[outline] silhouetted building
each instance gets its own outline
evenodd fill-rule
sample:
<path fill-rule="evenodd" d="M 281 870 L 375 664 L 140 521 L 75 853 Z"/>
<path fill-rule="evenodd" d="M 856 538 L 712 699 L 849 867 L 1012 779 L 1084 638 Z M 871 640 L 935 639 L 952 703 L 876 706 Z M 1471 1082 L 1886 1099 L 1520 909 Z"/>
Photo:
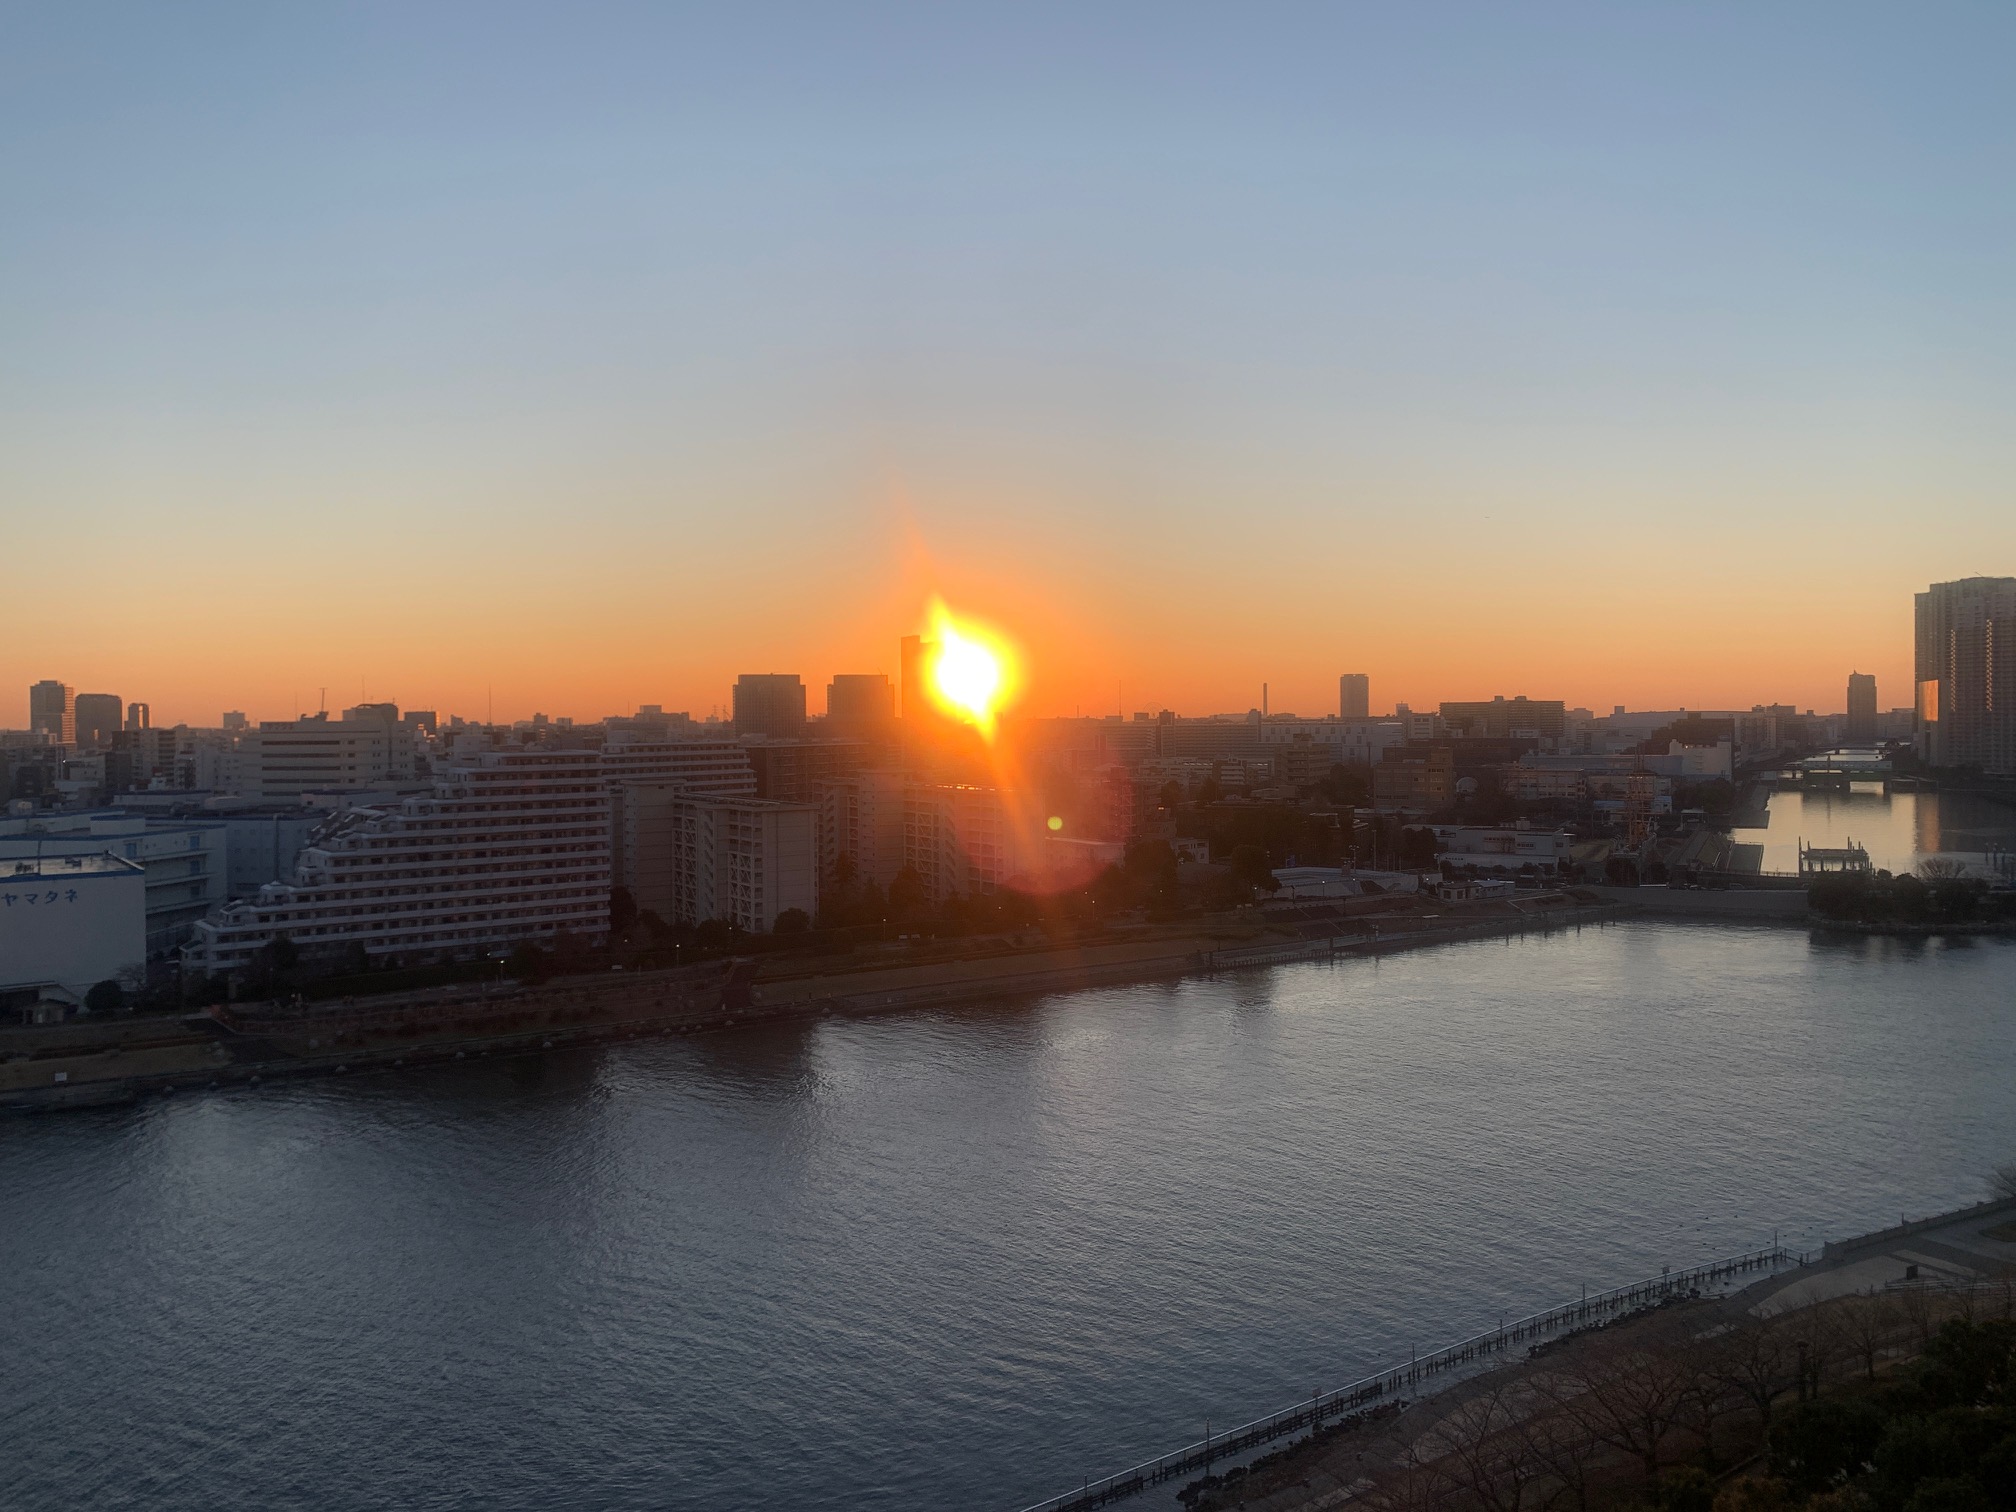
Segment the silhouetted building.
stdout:
<path fill-rule="evenodd" d="M 1466 737 L 1510 737 L 1529 731 L 1547 740 L 1559 741 L 1566 724 L 1565 702 L 1561 700 L 1531 700 L 1522 695 L 1511 699 L 1498 696 L 1488 701 L 1444 702 L 1440 705 L 1441 718 L 1451 733 Z"/>
<path fill-rule="evenodd" d="M 111 737 L 105 759 L 105 787 L 109 795 L 147 789 L 158 782 L 164 786 L 176 786 L 178 743 L 175 730 L 142 727 L 117 732 Z"/>
<path fill-rule="evenodd" d="M 733 723 L 737 736 L 756 735 L 782 739 L 803 737 L 806 725 L 806 690 L 797 674 L 742 674 L 733 689 Z"/>
<path fill-rule="evenodd" d="M 877 741 L 888 738 L 895 715 L 895 691 L 885 674 L 836 674 L 828 686 L 825 733 L 833 737 Z"/>
<path fill-rule="evenodd" d="M 1996 774 L 2016 772 L 2016 577 L 1978 577 L 1934 585 L 1916 596 L 1915 676 L 1917 685 L 1918 749 L 1921 758 L 1937 766 L 1968 766 Z"/>
<path fill-rule="evenodd" d="M 56 680 L 44 680 L 31 686 L 29 692 L 30 729 L 47 733 L 55 741 L 67 745 L 76 743 L 76 730 L 73 688 Z"/>
<path fill-rule="evenodd" d="M 1363 719 L 1369 717 L 1369 675 L 1362 673 L 1347 673 L 1340 676 L 1340 695 L 1339 714 L 1342 719 Z"/>
<path fill-rule="evenodd" d="M 902 637 L 900 644 L 900 715 L 907 722 L 935 713 L 925 684 L 930 655 L 937 643 L 924 641 L 919 635 Z"/>
<path fill-rule="evenodd" d="M 127 706 L 125 725 L 126 731 L 142 731 L 151 728 L 151 709 L 148 703 L 135 701 Z"/>
<path fill-rule="evenodd" d="M 1454 754 L 1446 744 L 1414 752 L 1397 748 L 1385 750 L 1379 763 L 1373 769 L 1375 806 L 1382 808 L 1409 808 L 1433 811 L 1446 807 L 1454 798 L 1456 776 Z"/>
<path fill-rule="evenodd" d="M 115 694 L 86 693 L 77 695 L 74 700 L 76 743 L 96 747 L 105 745 L 112 734 L 119 731 L 123 722 L 124 704 L 120 696 Z"/>
<path fill-rule="evenodd" d="M 1878 737 L 1878 697 L 1874 675 L 1851 673 L 1847 684 L 1845 737 L 1850 743 L 1873 743 Z"/>

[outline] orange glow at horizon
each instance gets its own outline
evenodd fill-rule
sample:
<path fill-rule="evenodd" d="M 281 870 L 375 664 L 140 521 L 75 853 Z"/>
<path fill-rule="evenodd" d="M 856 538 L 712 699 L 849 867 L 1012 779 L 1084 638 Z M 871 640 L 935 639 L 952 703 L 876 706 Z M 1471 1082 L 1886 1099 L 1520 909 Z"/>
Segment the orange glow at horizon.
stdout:
<path fill-rule="evenodd" d="M 931 608 L 933 649 L 926 675 L 926 689 L 935 704 L 949 717 L 977 728 L 983 736 L 992 739 L 999 715 L 1020 688 L 1019 659 L 1012 645 L 1000 633 L 969 620 L 956 619 L 941 601 L 934 600 Z"/>

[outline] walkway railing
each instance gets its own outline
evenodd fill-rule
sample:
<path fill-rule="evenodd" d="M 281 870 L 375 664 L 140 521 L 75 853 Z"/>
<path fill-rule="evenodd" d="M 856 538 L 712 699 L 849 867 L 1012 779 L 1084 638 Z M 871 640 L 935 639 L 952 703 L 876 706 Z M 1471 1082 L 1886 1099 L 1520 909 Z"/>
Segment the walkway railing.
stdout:
<path fill-rule="evenodd" d="M 1675 1296 L 1682 1296 L 1743 1272 L 1802 1263 L 1805 1258 L 1774 1245 L 1590 1295 L 1484 1332 L 1258 1419 L 1032 1505 L 1023 1512 L 1084 1512 L 1113 1503 L 1174 1477 L 1208 1469 L 1213 1462 L 1305 1429 L 1318 1430 L 1325 1422 L 1394 1399 L 1428 1377 L 1502 1352 L 1515 1344 L 1556 1334 Z"/>

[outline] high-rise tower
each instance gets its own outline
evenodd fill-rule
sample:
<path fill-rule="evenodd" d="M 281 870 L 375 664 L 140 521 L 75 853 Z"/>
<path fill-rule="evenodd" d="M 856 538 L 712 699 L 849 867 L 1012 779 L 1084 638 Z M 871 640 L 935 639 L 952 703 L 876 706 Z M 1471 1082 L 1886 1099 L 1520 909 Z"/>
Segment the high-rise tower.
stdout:
<path fill-rule="evenodd" d="M 1874 675 L 1851 673 L 1848 679 L 1846 697 L 1847 712 L 1845 738 L 1852 744 L 1866 744 L 1875 741 L 1877 730 L 1877 689 Z"/>
<path fill-rule="evenodd" d="M 76 743 L 74 688 L 51 679 L 32 684 L 29 691 L 30 729 L 50 734 L 53 739 L 67 745 Z"/>
<path fill-rule="evenodd" d="M 1978 577 L 1937 584 L 1916 596 L 1915 662 L 1917 747 L 1921 758 L 1936 766 L 1966 766 L 1997 774 L 2016 773 L 2016 577 Z"/>
<path fill-rule="evenodd" d="M 1345 719 L 1361 719 L 1369 717 L 1369 675 L 1364 673 L 1348 673 L 1340 676 L 1340 716 Z"/>

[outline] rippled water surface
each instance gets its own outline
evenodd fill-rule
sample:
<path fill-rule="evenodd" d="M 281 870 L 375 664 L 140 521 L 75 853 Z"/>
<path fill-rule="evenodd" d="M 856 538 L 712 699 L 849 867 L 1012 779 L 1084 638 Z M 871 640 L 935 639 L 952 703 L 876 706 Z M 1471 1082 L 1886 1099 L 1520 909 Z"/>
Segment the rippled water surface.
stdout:
<path fill-rule="evenodd" d="M 142 1107 L 0 1122 L 0 1505 L 22 1509 L 1012 1507 L 1223 1425 L 1574 1291 L 1788 1235 L 1805 1243 L 1977 1198 L 1990 1165 L 2016 1155 L 2016 944 L 1826 942 L 1798 931 L 1634 925 L 933 1014 L 744 1032 L 428 1072 L 156 1100 Z"/>
<path fill-rule="evenodd" d="M 1988 798 L 1963 792 L 1885 791 L 1880 784 L 1867 784 L 1846 791 L 1781 789 L 1769 795 L 1766 828 L 1735 830 L 1734 840 L 1763 846 L 1763 870 L 1797 873 L 1800 844 L 1825 848 L 1860 845 L 1869 853 L 1872 866 L 1898 873 L 1911 872 L 1928 859 L 1943 858 L 1975 866 L 1977 875 L 1991 875 L 1998 856 L 2016 848 L 2016 809 Z"/>

